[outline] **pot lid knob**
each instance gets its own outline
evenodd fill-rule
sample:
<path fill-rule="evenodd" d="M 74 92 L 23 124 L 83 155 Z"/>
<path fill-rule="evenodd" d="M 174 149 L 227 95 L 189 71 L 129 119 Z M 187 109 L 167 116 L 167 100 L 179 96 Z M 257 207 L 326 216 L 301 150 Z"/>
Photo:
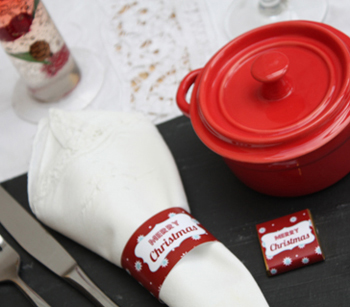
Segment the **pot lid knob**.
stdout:
<path fill-rule="evenodd" d="M 292 92 L 292 87 L 289 81 L 285 76 L 287 72 L 289 65 L 289 61 L 288 57 L 284 54 L 280 52 L 276 51 L 269 51 L 259 55 L 254 61 L 251 68 L 251 73 L 254 78 L 258 81 L 262 83 L 260 95 L 265 99 L 270 100 L 278 100 L 286 97 Z"/>

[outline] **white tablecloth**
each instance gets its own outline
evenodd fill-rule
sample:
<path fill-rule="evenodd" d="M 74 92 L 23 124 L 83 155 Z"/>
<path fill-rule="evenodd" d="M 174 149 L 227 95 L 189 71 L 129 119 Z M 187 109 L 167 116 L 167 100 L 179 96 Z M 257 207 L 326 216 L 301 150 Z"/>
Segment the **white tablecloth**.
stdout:
<path fill-rule="evenodd" d="M 139 111 L 147 115 L 156 124 L 166 121 L 182 114 L 176 106 L 175 97 L 178 84 L 188 71 L 202 67 L 213 54 L 230 39 L 225 35 L 223 20 L 229 6 L 233 0 L 145 0 L 141 1 L 127 0 L 64 0 L 60 1 L 44 0 L 45 5 L 70 49 L 82 48 L 94 53 L 105 68 L 104 83 L 99 93 L 87 108 L 117 111 Z M 1 48 L 0 58 L 0 182 L 10 179 L 27 172 L 31 151 L 32 141 L 36 131 L 36 125 L 20 119 L 15 113 L 10 102 L 15 84 L 19 77 L 17 72 Z M 329 8 L 324 22 L 337 28 L 350 36 L 350 2 L 345 0 L 329 0 Z"/>

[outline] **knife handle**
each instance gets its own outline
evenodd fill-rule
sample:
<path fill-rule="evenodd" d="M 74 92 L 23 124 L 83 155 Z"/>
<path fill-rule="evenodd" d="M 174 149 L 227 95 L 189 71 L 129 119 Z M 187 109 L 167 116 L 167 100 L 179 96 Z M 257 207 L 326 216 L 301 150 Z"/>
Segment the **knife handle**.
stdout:
<path fill-rule="evenodd" d="M 95 285 L 78 265 L 75 265 L 65 276 L 68 280 L 71 283 L 84 293 L 94 302 L 96 306 L 107 307 L 120 307 L 113 302 Z"/>

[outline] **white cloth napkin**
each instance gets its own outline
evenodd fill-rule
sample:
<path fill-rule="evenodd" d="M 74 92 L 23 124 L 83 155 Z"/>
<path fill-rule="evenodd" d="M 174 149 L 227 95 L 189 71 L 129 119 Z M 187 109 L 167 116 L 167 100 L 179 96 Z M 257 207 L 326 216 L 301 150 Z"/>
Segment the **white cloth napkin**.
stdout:
<path fill-rule="evenodd" d="M 117 113 L 102 111 L 87 111 L 71 112 L 51 110 L 49 117 L 41 121 L 35 138 L 30 166 L 28 187 L 30 206 L 36 216 L 45 224 L 90 249 L 120 267 L 121 257 L 125 244 L 137 228 L 147 220 L 159 212 L 172 207 L 181 207 L 190 211 L 176 165 L 168 148 L 154 125 L 142 115 L 137 113 Z M 251 275 L 239 260 L 220 242 L 211 242 L 196 247 L 178 262 L 167 277 L 160 291 L 160 299 L 172 307 L 192 307 L 267 306 L 265 299 Z"/>

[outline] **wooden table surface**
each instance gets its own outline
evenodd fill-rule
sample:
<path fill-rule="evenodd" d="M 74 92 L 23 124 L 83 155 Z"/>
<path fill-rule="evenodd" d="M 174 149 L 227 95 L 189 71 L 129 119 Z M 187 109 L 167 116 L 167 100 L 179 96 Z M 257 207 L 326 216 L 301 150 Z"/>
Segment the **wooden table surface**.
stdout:
<path fill-rule="evenodd" d="M 253 191 L 240 182 L 228 168 L 220 157 L 205 147 L 196 136 L 188 119 L 183 116 L 157 126 L 173 154 L 179 170 L 193 215 L 243 262 L 255 278 L 271 307 L 288 307 L 303 306 L 312 307 L 349 306 L 350 300 L 350 174 L 331 187 L 315 194 L 296 198 L 279 198 L 263 195 Z M 326 260 L 322 262 L 274 277 L 267 276 L 255 228 L 256 224 L 289 214 L 307 208 L 311 211 Z M 124 271 L 67 238 L 49 229 L 53 235 L 71 254 L 91 279 L 113 300 L 122 307 L 157 307 L 163 306 Z M 59 278 L 24 251 L 0 224 L 0 234 L 21 254 L 20 276 L 52 306 L 95 306 L 65 281 Z M 0 307 L 33 306 L 12 283 L 0 283 Z M 27 175 L 2 183 L 3 187 L 29 211 L 27 196 Z"/>

